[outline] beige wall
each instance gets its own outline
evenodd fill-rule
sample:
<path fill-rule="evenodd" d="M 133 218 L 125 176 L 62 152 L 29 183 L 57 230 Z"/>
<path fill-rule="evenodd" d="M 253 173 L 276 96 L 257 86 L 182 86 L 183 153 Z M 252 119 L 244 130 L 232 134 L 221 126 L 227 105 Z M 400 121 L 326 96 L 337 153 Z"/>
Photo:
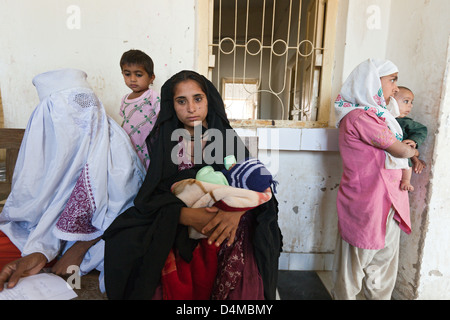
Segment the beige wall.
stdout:
<path fill-rule="evenodd" d="M 413 183 L 417 188 L 410 196 L 413 231 L 411 235 L 402 237 L 400 269 L 396 292 L 397 298 L 438 299 L 450 299 L 450 254 L 447 249 L 450 239 L 450 235 L 447 228 L 450 224 L 447 211 L 450 206 L 447 160 L 449 153 L 449 145 L 448 118 L 450 110 L 448 83 L 448 69 L 449 63 L 448 50 L 450 23 L 448 16 L 450 9 L 450 1 L 444 0 L 392 0 L 390 28 L 386 55 L 399 65 L 399 83 L 408 87 L 415 92 L 414 106 L 411 116 L 426 125 L 429 131 L 428 139 L 420 149 L 423 158 L 428 164 L 428 170 L 420 175 L 413 175 Z"/>
<path fill-rule="evenodd" d="M 82 69 L 88 73 L 88 80 L 104 105 L 108 113 L 116 119 L 121 97 L 130 90 L 124 85 L 120 71 L 119 62 L 122 53 L 132 48 L 140 49 L 148 53 L 154 59 L 156 79 L 154 87 L 158 90 L 169 76 L 182 69 L 194 69 L 196 65 L 195 16 L 195 0 L 177 0 L 169 1 L 147 0 L 134 0 L 130 2 L 115 0 L 78 1 L 60 0 L 1 0 L 0 5 L 0 89 L 2 95 L 6 127 L 15 127 L 24 128 L 31 113 L 38 102 L 37 95 L 31 81 L 36 74 L 54 69 L 69 67 Z"/>

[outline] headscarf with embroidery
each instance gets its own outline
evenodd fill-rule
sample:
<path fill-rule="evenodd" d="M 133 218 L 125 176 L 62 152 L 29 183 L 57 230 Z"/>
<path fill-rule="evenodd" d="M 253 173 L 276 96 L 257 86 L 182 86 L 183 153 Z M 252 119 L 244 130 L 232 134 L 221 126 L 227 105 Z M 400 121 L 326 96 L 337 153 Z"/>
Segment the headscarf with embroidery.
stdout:
<path fill-rule="evenodd" d="M 384 97 L 380 78 L 398 72 L 398 68 L 395 64 L 388 60 L 368 59 L 355 68 L 344 83 L 340 93 L 335 101 L 336 127 L 339 127 L 340 121 L 350 112 L 356 109 L 361 109 L 374 112 L 378 117 L 384 121 L 399 141 L 403 141 L 403 135 L 402 130 L 395 118 L 395 111 L 398 107 L 394 98 L 390 98 L 389 106 Z M 386 169 L 397 169 L 408 168 L 407 159 L 402 159 L 396 158 L 386 152 Z"/>

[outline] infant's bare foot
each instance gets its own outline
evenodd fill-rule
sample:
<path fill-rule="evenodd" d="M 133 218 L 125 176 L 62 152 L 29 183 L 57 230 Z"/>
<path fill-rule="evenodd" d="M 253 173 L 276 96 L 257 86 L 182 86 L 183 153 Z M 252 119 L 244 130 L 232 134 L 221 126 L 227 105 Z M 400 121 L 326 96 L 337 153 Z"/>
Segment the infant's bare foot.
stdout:
<path fill-rule="evenodd" d="M 402 180 L 400 187 L 401 190 L 406 191 L 412 191 L 410 192 L 414 191 L 414 187 L 411 185 L 409 181 L 404 181 Z"/>

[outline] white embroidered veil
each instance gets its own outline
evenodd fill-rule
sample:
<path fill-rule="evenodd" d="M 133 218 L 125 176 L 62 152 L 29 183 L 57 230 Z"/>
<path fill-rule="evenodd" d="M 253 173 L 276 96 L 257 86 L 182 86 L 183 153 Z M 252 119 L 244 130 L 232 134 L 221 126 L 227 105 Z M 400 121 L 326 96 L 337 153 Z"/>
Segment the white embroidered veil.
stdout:
<path fill-rule="evenodd" d="M 27 125 L 14 172 L 11 192 L 0 216 L 0 228 L 24 255 L 41 251 L 50 262 L 75 241 L 87 241 L 99 237 L 118 215 L 131 206 L 145 176 L 145 170 L 124 130 L 107 115 L 101 103 L 87 82 L 87 74 L 80 70 L 70 69 L 61 69 L 40 74 L 33 79 L 40 101 L 31 116 Z M 80 271 L 86 273 L 95 268 L 101 270 L 103 263 L 103 250 L 104 242 L 101 240 L 87 252 Z"/>

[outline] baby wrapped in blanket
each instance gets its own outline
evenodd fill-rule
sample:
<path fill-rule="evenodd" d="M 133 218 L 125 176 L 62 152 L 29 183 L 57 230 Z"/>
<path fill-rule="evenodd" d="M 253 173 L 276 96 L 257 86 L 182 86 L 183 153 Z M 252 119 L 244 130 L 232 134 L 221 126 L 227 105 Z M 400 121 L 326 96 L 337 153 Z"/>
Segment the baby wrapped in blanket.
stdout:
<path fill-rule="evenodd" d="M 247 211 L 256 207 L 270 200 L 272 196 L 271 186 L 277 185 L 268 169 L 258 160 L 253 158 L 249 158 L 242 162 L 237 164 L 234 156 L 229 156 L 225 158 L 225 166 L 226 170 L 221 171 L 215 171 L 211 166 L 207 166 L 198 171 L 195 179 L 185 179 L 174 184 L 171 189 L 173 193 L 189 207 L 193 208 L 210 207 L 214 206 L 225 211 Z M 190 226 L 189 231 L 190 238 L 194 239 L 207 238 Z"/>

